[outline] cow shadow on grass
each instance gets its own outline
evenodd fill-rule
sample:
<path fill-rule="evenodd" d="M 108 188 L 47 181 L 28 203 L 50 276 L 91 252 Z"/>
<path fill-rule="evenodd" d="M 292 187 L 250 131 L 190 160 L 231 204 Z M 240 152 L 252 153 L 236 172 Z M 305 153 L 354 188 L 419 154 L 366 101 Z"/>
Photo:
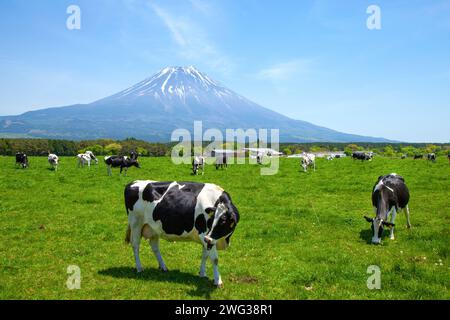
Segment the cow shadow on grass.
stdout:
<path fill-rule="evenodd" d="M 367 244 L 372 244 L 372 239 L 373 233 L 371 229 L 370 228 L 368 229 L 362 229 L 360 232 L 360 237 L 361 239 L 366 241 Z"/>
<path fill-rule="evenodd" d="M 360 237 L 361 239 L 366 241 L 367 244 L 372 244 L 373 231 L 369 228 L 370 229 L 364 229 L 360 231 Z M 382 235 L 381 240 L 383 242 L 387 240 L 389 240 L 389 228 L 387 231 L 385 230 Z"/>
<path fill-rule="evenodd" d="M 207 278 L 201 278 L 197 275 L 180 271 L 181 270 L 170 270 L 167 272 L 163 272 L 159 269 L 155 268 L 147 268 L 141 273 L 137 273 L 135 268 L 131 267 L 113 267 L 98 271 L 100 275 L 113 277 L 116 278 L 125 278 L 146 281 L 168 282 L 192 285 L 196 285 L 195 289 L 188 291 L 188 294 L 199 297 L 202 297 L 206 299 L 210 299 L 211 294 L 216 288 L 214 285 L 212 280 Z"/>

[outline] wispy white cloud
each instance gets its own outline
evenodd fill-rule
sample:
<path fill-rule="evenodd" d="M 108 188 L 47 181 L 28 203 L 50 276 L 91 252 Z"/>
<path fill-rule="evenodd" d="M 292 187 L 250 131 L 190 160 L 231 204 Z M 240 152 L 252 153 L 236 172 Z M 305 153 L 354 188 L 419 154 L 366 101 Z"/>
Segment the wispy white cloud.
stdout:
<path fill-rule="evenodd" d="M 198 19 L 194 19 L 188 15 L 181 16 L 173 14 L 170 10 L 154 3 L 150 4 L 150 6 L 154 12 L 161 20 L 169 32 L 173 40 L 178 47 L 177 54 L 194 64 L 199 63 L 204 64 L 222 73 L 227 74 L 234 68 L 234 64 L 229 57 L 222 53 L 208 35 L 207 28 L 201 25 Z M 198 10 L 204 15 L 211 13 L 211 8 L 198 0 L 191 0 L 191 6 Z"/>
<path fill-rule="evenodd" d="M 299 75 L 310 71 L 314 60 L 312 59 L 295 59 L 286 62 L 278 63 L 268 67 L 261 70 L 256 74 L 258 78 L 263 79 L 278 81 L 288 80 Z"/>

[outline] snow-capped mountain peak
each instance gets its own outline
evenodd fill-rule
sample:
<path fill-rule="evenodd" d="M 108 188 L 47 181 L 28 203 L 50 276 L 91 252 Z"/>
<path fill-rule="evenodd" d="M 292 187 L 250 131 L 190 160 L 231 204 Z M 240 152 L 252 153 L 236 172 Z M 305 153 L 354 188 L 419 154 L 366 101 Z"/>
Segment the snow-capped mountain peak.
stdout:
<path fill-rule="evenodd" d="M 171 97 L 177 97 L 184 100 L 190 95 L 197 98 L 203 92 L 212 93 L 219 97 L 232 94 L 232 92 L 219 84 L 208 76 L 192 66 L 188 67 L 166 67 L 151 77 L 146 79 L 127 89 L 111 97 L 113 99 L 118 99 L 151 96 L 156 98 Z"/>

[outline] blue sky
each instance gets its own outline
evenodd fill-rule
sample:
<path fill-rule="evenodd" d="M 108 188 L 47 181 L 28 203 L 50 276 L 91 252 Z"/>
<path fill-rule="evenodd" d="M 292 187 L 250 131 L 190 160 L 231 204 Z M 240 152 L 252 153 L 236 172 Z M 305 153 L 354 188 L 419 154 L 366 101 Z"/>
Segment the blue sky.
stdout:
<path fill-rule="evenodd" d="M 155 73 L 165 66 L 192 65 L 235 91 L 260 104 L 291 117 L 345 132 L 415 142 L 450 142 L 450 0 L 347 1 L 249 0 L 176 0 L 172 1 L 128 0 L 35 0 L 2 0 L 0 14 L 0 115 L 19 114 L 32 109 L 91 102 L 124 89 Z M 73 3 L 81 8 L 81 30 L 66 29 L 67 7 Z M 381 30 L 368 30 L 366 8 L 373 3 L 381 8 Z"/>

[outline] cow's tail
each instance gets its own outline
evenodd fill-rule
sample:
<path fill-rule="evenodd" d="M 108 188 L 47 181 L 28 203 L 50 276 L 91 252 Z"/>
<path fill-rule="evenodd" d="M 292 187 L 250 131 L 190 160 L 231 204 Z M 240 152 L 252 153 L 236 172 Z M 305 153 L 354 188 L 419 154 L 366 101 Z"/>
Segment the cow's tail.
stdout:
<path fill-rule="evenodd" d="M 131 228 L 129 224 L 128 224 L 125 237 L 125 243 L 128 244 L 130 243 L 131 237 Z"/>

